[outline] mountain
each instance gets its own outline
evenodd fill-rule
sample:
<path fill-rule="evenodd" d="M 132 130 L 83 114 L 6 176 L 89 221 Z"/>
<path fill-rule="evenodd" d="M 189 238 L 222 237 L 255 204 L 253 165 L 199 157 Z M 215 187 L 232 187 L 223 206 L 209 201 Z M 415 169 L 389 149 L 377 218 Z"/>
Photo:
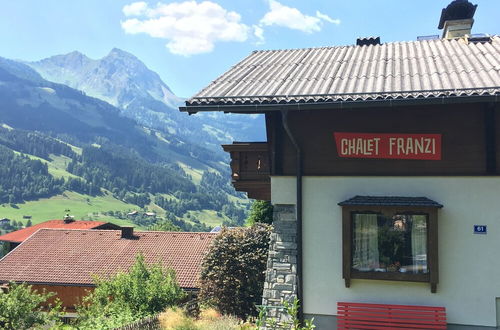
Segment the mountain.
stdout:
<path fill-rule="evenodd" d="M 177 108 L 185 100 L 176 96 L 167 85 L 161 79 L 158 74 L 150 70 L 136 56 L 114 47 L 108 55 L 98 60 L 90 59 L 85 55 L 76 51 L 68 54 L 55 56 L 35 62 L 26 63 L 34 69 L 47 80 L 64 84 L 84 92 L 88 95 L 105 101 L 119 108 L 125 116 L 137 120 L 140 124 L 174 134 L 184 139 L 204 144 L 209 147 L 220 152 L 220 143 L 229 143 L 234 140 L 245 141 L 261 141 L 265 139 L 263 118 L 259 116 L 242 115 L 222 116 L 215 114 L 199 114 L 192 116 L 179 112 Z"/>
<path fill-rule="evenodd" d="M 100 196 L 120 202 L 143 208 L 154 208 L 170 221 L 179 223 L 192 215 L 207 211 L 221 215 L 213 218 L 241 222 L 244 216 L 245 205 L 236 205 L 242 198 L 229 184 L 229 171 L 221 156 L 178 135 L 141 126 L 131 119 L 123 117 L 121 110 L 108 103 L 65 85 L 45 80 L 32 68 L 16 61 L 0 58 L 0 174 L 0 204 L 9 203 L 13 209 L 18 208 L 20 203 L 41 198 L 51 198 L 57 195 L 64 196 L 66 191 L 87 195 L 86 199 Z M 74 61 L 85 65 L 85 57 L 76 56 Z M 143 219 L 145 224 L 151 224 L 151 219 Z M 115 214 L 116 209 L 105 209 Z"/>
<path fill-rule="evenodd" d="M 170 89 L 160 78 L 156 73 L 148 69 L 143 63 L 130 53 L 114 48 L 108 55 L 99 60 L 94 60 L 79 52 L 75 51 L 65 55 L 57 55 L 37 62 L 27 63 L 33 68 L 39 72 L 46 80 L 62 83 L 76 89 L 84 91 L 87 95 L 99 98 L 117 107 L 126 109 L 136 102 L 154 99 L 163 103 L 171 109 L 176 109 L 183 100 L 174 95 Z M 150 110 L 160 112 L 160 110 L 153 107 Z"/>

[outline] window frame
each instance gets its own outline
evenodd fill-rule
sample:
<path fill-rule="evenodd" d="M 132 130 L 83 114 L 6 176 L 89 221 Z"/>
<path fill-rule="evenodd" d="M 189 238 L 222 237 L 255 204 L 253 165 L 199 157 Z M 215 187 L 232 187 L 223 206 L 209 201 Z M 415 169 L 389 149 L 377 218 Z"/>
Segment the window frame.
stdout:
<path fill-rule="evenodd" d="M 384 280 L 395 281 L 422 282 L 430 283 L 431 293 L 437 292 L 437 285 L 439 281 L 438 256 L 438 220 L 436 207 L 420 206 L 393 206 L 371 205 L 346 205 L 342 207 L 342 227 L 343 277 L 345 281 L 345 286 L 349 289 L 352 279 Z M 363 213 L 382 214 L 386 216 L 392 216 L 395 214 L 400 214 L 427 215 L 428 226 L 427 229 L 427 263 L 428 273 L 423 274 L 386 272 L 362 272 L 352 269 L 353 242 L 353 215 L 357 213 Z"/>

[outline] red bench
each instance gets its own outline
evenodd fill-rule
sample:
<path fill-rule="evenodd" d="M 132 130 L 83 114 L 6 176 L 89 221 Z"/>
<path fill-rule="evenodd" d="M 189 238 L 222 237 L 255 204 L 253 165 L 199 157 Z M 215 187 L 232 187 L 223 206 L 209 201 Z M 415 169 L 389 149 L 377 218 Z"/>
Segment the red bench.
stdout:
<path fill-rule="evenodd" d="M 364 303 L 338 302 L 337 311 L 338 312 L 337 319 L 338 329 L 446 329 L 446 309 L 443 307 L 421 306 L 401 305 L 372 304 Z"/>

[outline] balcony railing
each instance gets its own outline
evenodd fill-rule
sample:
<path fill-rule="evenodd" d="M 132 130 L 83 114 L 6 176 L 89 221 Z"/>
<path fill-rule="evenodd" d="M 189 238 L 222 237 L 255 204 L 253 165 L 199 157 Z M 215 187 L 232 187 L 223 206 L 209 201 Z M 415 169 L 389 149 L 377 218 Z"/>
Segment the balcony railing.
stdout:
<path fill-rule="evenodd" d="M 269 154 L 267 142 L 233 142 L 233 144 L 222 146 L 225 151 L 230 153 L 231 161 L 230 165 L 232 172 L 231 176 L 233 185 L 237 191 L 247 192 L 249 198 L 264 200 L 270 200 L 271 194 Z"/>

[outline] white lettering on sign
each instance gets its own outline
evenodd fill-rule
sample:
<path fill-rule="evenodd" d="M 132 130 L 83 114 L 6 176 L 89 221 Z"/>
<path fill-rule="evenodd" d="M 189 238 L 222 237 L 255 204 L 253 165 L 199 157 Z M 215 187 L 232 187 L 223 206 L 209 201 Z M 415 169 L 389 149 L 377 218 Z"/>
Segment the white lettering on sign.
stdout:
<path fill-rule="evenodd" d="M 343 138 L 340 143 L 341 147 L 340 154 L 346 156 L 357 154 L 355 155 L 377 155 L 379 152 L 379 146 L 380 138 L 365 139 L 361 138 Z"/>
<path fill-rule="evenodd" d="M 435 154 L 436 150 L 436 143 L 435 139 L 431 138 L 416 138 L 408 137 L 400 138 L 391 137 L 389 140 L 389 155 L 407 155 L 430 154 Z"/>
<path fill-rule="evenodd" d="M 340 157 L 355 158 L 404 159 L 435 160 L 441 160 L 441 134 L 411 134 L 389 133 L 354 133 L 334 132 L 337 147 L 337 151 Z"/>

